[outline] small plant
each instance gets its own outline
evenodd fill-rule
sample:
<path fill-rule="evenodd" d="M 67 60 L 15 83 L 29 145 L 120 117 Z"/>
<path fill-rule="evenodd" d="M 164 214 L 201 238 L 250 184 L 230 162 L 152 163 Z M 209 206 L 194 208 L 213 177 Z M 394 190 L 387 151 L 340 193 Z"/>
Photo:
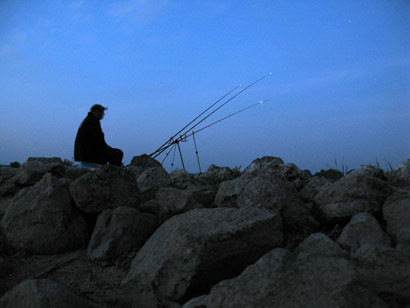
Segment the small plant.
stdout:
<path fill-rule="evenodd" d="M 344 163 L 344 157 L 342 158 L 342 162 L 340 167 L 338 166 L 338 162 L 336 157 L 334 154 L 334 165 L 333 167 L 328 164 L 327 165 L 328 168 L 340 171 L 343 175 L 346 175 L 348 173 L 349 169 L 348 170 L 348 165 Z"/>
<path fill-rule="evenodd" d="M 19 168 L 21 164 L 19 162 L 15 161 L 16 162 L 10 162 L 10 167 L 15 168 Z"/>
<path fill-rule="evenodd" d="M 232 170 L 236 176 L 240 176 L 242 172 L 240 170 L 242 166 L 240 165 L 241 166 L 237 166 L 232 169 Z"/>

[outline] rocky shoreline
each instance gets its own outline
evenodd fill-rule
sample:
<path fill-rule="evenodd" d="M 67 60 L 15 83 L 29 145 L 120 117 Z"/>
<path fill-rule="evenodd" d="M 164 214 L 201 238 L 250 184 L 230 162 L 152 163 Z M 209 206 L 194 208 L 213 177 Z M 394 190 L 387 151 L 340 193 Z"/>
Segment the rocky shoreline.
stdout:
<path fill-rule="evenodd" d="M 397 169 L 387 172 L 373 166 L 363 166 L 344 175 L 332 170 L 314 175 L 278 158 L 266 156 L 253 161 L 243 172 L 213 165 L 204 173 L 190 174 L 182 170 L 176 170 L 170 174 L 155 160 L 146 155 L 134 157 L 128 167 L 106 165 L 93 170 L 70 165 L 59 158 L 30 158 L 18 168 L 0 166 L 0 307 L 182 307 L 186 308 L 207 307 L 410 307 L 410 160 L 403 162 Z"/>

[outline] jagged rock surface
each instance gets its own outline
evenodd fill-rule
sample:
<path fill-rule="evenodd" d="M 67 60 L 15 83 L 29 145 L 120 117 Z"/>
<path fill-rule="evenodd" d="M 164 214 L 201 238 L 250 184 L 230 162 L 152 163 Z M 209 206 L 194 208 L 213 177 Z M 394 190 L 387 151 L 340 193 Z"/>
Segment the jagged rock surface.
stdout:
<path fill-rule="evenodd" d="M 26 280 L 4 295 L 0 300 L 0 307 L 7 308 L 15 308 L 19 307 L 24 308 L 78 308 L 82 307 L 86 308 L 89 307 L 87 300 L 83 298 L 78 294 L 72 290 L 59 283 L 49 279 L 32 279 L 30 280 Z"/>
<path fill-rule="evenodd" d="M 148 307 L 164 300 L 181 301 L 205 291 L 215 282 L 239 273 L 248 265 L 254 262 L 265 253 L 275 247 L 282 245 L 283 240 L 281 219 L 279 215 L 264 210 L 254 209 L 234 209 L 223 208 L 219 209 L 199 209 L 175 216 L 164 223 L 145 244 L 134 259 L 130 270 L 123 284 L 135 286 L 138 300 Z"/>
<path fill-rule="evenodd" d="M 132 172 L 118 166 L 112 165 L 104 165 L 96 170 L 80 177 L 71 183 L 70 188 L 70 192 L 74 199 L 77 206 L 84 212 L 90 214 L 97 214 L 105 210 L 122 206 L 126 206 L 138 208 L 140 201 L 140 194 L 135 176 Z"/>
<path fill-rule="evenodd" d="M 87 226 L 86 222 L 74 205 L 69 193 L 69 184 L 67 180 L 59 179 L 48 173 L 35 186 L 26 188 L 20 191 L 13 199 L 7 209 L 1 221 L 1 229 L 6 242 L 15 249 L 20 250 L 26 250 L 40 254 L 49 254 L 62 252 L 77 248 L 84 246 L 86 242 Z"/>
<path fill-rule="evenodd" d="M 180 169 L 168 175 L 158 162 L 147 155 L 135 156 L 131 165 L 124 167 L 106 165 L 93 170 L 79 167 L 55 158 L 31 158 L 19 169 L 11 170 L 0 165 L 0 214 L 3 218 L 0 230 L 0 297 L 27 279 L 51 278 L 82 294 L 93 308 L 165 307 L 169 308 L 218 307 L 410 307 L 409 285 L 410 231 L 409 224 L 410 160 L 403 162 L 397 169 L 386 172 L 374 167 L 364 166 L 336 180 L 316 176 L 278 158 L 267 156 L 255 160 L 243 172 L 225 167 L 212 166 L 203 174 L 190 174 Z M 17 239 L 24 233 L 29 240 L 14 245 L 8 232 L 15 233 Z M 31 295 L 27 288 L 23 288 L 21 299 Z M 45 298 L 51 295 L 41 292 Z"/>
<path fill-rule="evenodd" d="M 113 210 L 106 210 L 99 215 L 87 251 L 89 258 L 93 260 L 109 260 L 127 253 L 141 247 L 144 243 L 155 230 L 157 226 L 157 221 L 155 216 L 141 212 L 134 208 L 126 207 L 119 207 Z"/>

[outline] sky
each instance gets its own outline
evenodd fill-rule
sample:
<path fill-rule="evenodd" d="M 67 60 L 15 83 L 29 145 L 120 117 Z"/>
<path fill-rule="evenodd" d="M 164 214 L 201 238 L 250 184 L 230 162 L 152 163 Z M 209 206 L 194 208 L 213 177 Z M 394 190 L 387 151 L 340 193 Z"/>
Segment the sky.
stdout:
<path fill-rule="evenodd" d="M 108 145 L 124 150 L 124 164 L 129 164 L 132 157 L 153 152 L 188 123 L 233 88 L 243 84 L 233 95 L 262 76 L 269 75 L 227 103 L 194 130 L 260 101 L 266 101 L 195 134 L 202 172 L 211 164 L 243 169 L 256 159 L 265 156 L 274 156 L 313 172 L 329 168 L 356 168 L 363 164 L 380 165 L 383 169 L 395 168 L 410 156 L 410 0 L 293 0 L 264 1 L 260 0 L 124 0 L 114 1 L 92 0 L 87 1 L 51 0 L 0 0 L 0 164 L 26 161 L 28 157 L 58 157 L 73 161 L 73 146 L 78 127 L 94 103 L 109 107 L 101 123 Z M 193 139 L 189 138 L 180 145 L 186 169 L 193 173 L 199 172 Z M 167 171 L 182 167 L 178 152 L 171 152 L 163 164 Z M 163 161 L 164 154 L 156 159 Z"/>

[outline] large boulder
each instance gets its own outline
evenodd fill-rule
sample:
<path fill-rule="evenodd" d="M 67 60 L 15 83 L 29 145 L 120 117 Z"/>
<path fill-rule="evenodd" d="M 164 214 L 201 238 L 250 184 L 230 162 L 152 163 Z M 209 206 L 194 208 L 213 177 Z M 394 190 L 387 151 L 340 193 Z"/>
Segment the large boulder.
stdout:
<path fill-rule="evenodd" d="M 329 223 L 346 222 L 354 215 L 362 212 L 379 213 L 386 197 L 393 191 L 385 179 L 383 170 L 369 166 L 364 166 L 353 171 L 344 177 L 330 185 L 325 185 L 313 199 L 316 205 L 315 209 L 319 220 L 325 224 Z"/>
<path fill-rule="evenodd" d="M 358 283 L 356 276 L 354 264 L 344 257 L 342 251 L 334 242 L 322 235 L 313 235 L 314 239 L 308 237 L 298 248 L 293 254 L 289 254 L 285 249 L 278 248 L 266 254 L 254 264 L 245 269 L 241 275 L 233 279 L 223 281 L 213 287 L 205 302 L 206 307 L 220 308 L 239 307 L 254 308 L 252 307 L 291 308 L 314 307 L 318 308 L 339 307 L 359 308 L 364 307 L 373 307 L 388 308 L 386 304 L 363 286 Z"/>
<path fill-rule="evenodd" d="M 86 174 L 73 181 L 70 186 L 70 192 L 74 199 L 77 206 L 84 212 L 90 214 L 97 214 L 107 209 L 117 208 L 121 206 L 138 207 L 140 202 L 140 194 L 136 180 L 135 175 L 126 169 L 115 165 L 105 165 L 92 172 Z"/>
<path fill-rule="evenodd" d="M 137 181 L 139 190 L 142 195 L 142 200 L 144 201 L 149 200 L 155 197 L 156 192 L 162 187 L 166 187 L 171 183 L 171 179 L 169 175 L 162 166 L 158 167 L 153 167 L 145 170 L 137 177 Z"/>
<path fill-rule="evenodd" d="M 184 303 L 188 299 L 207 292 L 211 286 L 220 280 L 236 276 L 248 265 L 253 263 L 270 250 L 281 245 L 283 241 L 281 217 L 269 211 L 252 208 L 237 209 L 221 208 L 215 209 L 197 209 L 173 217 L 160 226 L 145 244 L 134 259 L 129 273 L 122 283 L 126 286 L 134 286 L 136 296 L 135 300 L 140 306 L 153 307 L 159 302 L 173 301 Z"/>
<path fill-rule="evenodd" d="M 119 256 L 141 247 L 144 243 L 155 230 L 157 224 L 155 216 L 141 212 L 136 209 L 129 207 L 119 207 L 113 210 L 107 210 L 103 212 L 98 216 L 94 231 L 88 246 L 87 254 L 91 260 L 108 260 Z"/>
<path fill-rule="evenodd" d="M 154 214 L 155 214 L 159 217 L 160 221 L 164 221 L 174 215 L 183 213 L 195 208 L 203 208 L 204 206 L 195 200 L 191 191 L 183 190 L 171 187 L 163 187 L 158 191 L 156 195 L 155 200 L 157 207 Z"/>
<path fill-rule="evenodd" d="M 383 207 L 383 217 L 387 224 L 386 228 L 388 233 L 393 237 L 394 241 L 402 245 L 410 246 L 410 190 L 406 189 L 402 189 L 396 191 L 393 195 L 389 196 L 386 200 Z"/>
<path fill-rule="evenodd" d="M 369 245 L 375 245 L 379 244 L 383 245 L 390 246 L 391 242 L 390 238 L 381 228 L 377 220 L 371 214 L 367 213 L 359 213 L 352 217 L 349 223 L 343 230 L 343 231 L 336 242 L 344 248 L 349 250 L 353 255 L 357 249 L 366 244 Z"/>
<path fill-rule="evenodd" d="M 162 167 L 161 163 L 156 160 L 148 155 L 144 154 L 139 156 L 134 156 L 131 161 L 127 168 L 131 171 L 135 173 L 137 177 L 146 170 L 155 167 Z"/>
<path fill-rule="evenodd" d="M 191 176 L 186 170 L 181 169 L 177 169 L 173 171 L 172 171 L 170 175 L 171 181 L 171 185 L 174 187 L 181 189 L 187 189 L 193 182 L 193 180 Z"/>
<path fill-rule="evenodd" d="M 217 185 L 225 181 L 231 180 L 237 177 L 239 175 L 238 174 L 228 167 L 221 167 L 211 164 L 205 173 L 198 173 L 194 178 L 195 181 L 202 185 Z"/>
<path fill-rule="evenodd" d="M 395 249 L 381 245 L 362 245 L 354 256 L 354 260 L 357 266 L 357 270 L 358 276 L 361 282 L 366 285 L 377 293 L 392 294 L 406 299 L 408 304 L 410 304 L 410 250 L 408 246 L 407 249 Z"/>
<path fill-rule="evenodd" d="M 274 172 L 261 172 L 253 175 L 245 174 L 238 178 L 221 184 L 215 199 L 215 204 L 219 207 L 236 207 L 240 208 L 247 207 L 261 208 L 280 213 L 286 226 L 295 229 L 304 229 L 305 227 L 312 231 L 318 228 L 318 224 L 310 214 L 310 209 L 306 207 L 300 198 L 294 185 L 282 176 Z"/>
<path fill-rule="evenodd" d="M 410 159 L 407 159 L 407 160 L 400 164 L 396 169 L 391 171 L 387 173 L 387 177 L 390 184 L 394 186 L 405 188 L 406 188 L 410 187 Z"/>
<path fill-rule="evenodd" d="M 9 166 L 5 166 L 1 165 L 0 168 L 0 185 L 7 183 L 9 180 L 15 176 L 19 169 L 18 168 L 14 168 Z"/>
<path fill-rule="evenodd" d="M 21 165 L 18 171 L 13 178 L 13 182 L 17 184 L 22 185 L 28 186 L 33 185 L 42 179 L 42 178 L 46 173 L 50 173 L 58 177 L 65 177 L 65 167 L 61 158 L 55 157 L 50 158 L 38 157 L 30 157 L 25 163 Z"/>
<path fill-rule="evenodd" d="M 84 308 L 89 307 L 88 301 L 74 291 L 60 283 L 50 279 L 30 279 L 22 282 L 3 296 L 0 300 L 0 307 L 5 308 L 57 308 Z"/>
<path fill-rule="evenodd" d="M 280 158 L 269 156 L 264 156 L 266 157 L 259 158 L 254 160 L 244 171 L 244 173 L 250 173 L 259 172 L 260 170 L 273 169 L 277 169 L 281 168 L 284 164 L 284 161 Z"/>
<path fill-rule="evenodd" d="M 35 185 L 21 190 L 13 199 L 11 203 L 8 207 L 1 221 L 1 229 L 7 243 L 14 248 L 20 250 L 25 250 L 40 254 L 49 254 L 58 253 L 85 246 L 88 229 L 86 222 L 74 205 L 69 192 L 69 180 L 65 179 L 59 179 L 48 173 L 44 176 L 42 180 Z"/>
<path fill-rule="evenodd" d="M 330 185 L 333 181 L 327 178 L 315 176 L 309 178 L 308 181 L 304 187 L 299 191 L 299 195 L 302 200 L 306 202 L 313 202 L 315 197 L 322 188 L 327 185 Z"/>

